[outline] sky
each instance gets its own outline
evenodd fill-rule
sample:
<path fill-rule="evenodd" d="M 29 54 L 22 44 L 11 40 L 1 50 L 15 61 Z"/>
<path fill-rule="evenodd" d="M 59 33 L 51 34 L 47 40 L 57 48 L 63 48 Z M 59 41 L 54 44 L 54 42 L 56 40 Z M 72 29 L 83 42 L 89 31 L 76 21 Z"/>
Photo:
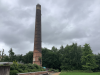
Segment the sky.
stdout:
<path fill-rule="evenodd" d="M 90 46 L 94 54 L 96 54 L 100 53 L 100 12 L 100 0 L 0 0 L 0 50 L 1 52 L 3 48 L 6 55 L 8 55 L 8 51 L 9 51 L 11 47 L 15 53 L 16 54 L 21 54 L 25 55 L 27 52 L 32 51 L 33 51 L 34 47 L 34 40 L 35 24 L 36 6 L 39 3 L 41 6 L 41 11 L 42 17 L 41 15 L 42 34 L 42 47 L 46 47 L 46 48 L 50 49 L 54 46 L 58 48 L 59 49 L 62 44 L 65 47 L 67 44 L 70 45 L 73 43 L 77 43 L 78 45 L 82 45 L 82 46 L 86 43 L 90 44 Z"/>

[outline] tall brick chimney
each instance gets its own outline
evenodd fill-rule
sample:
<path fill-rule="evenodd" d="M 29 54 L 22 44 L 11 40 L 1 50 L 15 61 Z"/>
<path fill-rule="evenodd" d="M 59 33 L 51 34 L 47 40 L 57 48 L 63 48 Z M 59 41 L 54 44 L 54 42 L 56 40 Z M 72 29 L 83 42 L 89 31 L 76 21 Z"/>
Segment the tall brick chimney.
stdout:
<path fill-rule="evenodd" d="M 33 64 L 36 64 L 42 67 L 42 57 L 41 44 L 41 6 L 42 5 L 38 4 L 36 6 L 36 13 L 35 26 L 35 35 L 34 42 L 34 46 L 33 59 Z"/>

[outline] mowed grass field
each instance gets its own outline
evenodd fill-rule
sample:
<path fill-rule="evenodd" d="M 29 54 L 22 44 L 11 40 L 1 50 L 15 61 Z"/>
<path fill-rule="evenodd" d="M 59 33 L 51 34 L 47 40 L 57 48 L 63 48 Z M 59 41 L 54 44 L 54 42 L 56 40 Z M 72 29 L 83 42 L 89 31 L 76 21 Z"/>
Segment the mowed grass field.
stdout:
<path fill-rule="evenodd" d="M 58 75 L 100 75 L 100 72 L 89 73 L 81 72 L 62 72 Z"/>

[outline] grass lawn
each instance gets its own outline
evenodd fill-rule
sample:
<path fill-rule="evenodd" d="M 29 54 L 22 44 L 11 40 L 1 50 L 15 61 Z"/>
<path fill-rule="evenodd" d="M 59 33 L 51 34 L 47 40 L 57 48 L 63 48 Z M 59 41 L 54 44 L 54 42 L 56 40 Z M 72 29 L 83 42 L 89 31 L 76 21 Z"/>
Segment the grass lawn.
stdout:
<path fill-rule="evenodd" d="M 81 72 L 62 72 L 58 75 L 100 75 L 100 72 L 89 73 Z"/>

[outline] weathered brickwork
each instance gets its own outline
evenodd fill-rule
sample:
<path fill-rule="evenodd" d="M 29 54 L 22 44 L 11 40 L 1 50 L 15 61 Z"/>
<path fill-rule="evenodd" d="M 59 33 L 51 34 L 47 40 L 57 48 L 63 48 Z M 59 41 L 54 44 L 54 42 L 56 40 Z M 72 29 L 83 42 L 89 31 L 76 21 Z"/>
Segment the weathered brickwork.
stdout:
<path fill-rule="evenodd" d="M 40 62 L 39 57 L 42 57 L 41 44 L 41 6 L 42 5 L 38 4 L 36 6 L 36 13 L 35 26 L 35 35 L 34 42 L 34 46 L 33 59 L 33 65 L 34 63 L 42 67 L 42 59 Z"/>

